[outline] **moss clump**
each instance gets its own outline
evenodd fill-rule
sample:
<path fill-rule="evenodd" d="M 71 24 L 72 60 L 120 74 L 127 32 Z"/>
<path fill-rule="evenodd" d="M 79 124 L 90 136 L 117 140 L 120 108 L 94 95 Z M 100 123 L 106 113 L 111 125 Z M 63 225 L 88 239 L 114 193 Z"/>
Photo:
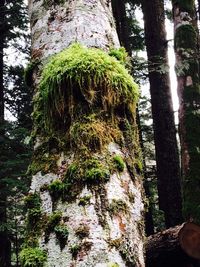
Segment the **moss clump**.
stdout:
<path fill-rule="evenodd" d="M 56 180 L 50 183 L 48 187 L 48 189 L 52 198 L 56 201 L 57 200 L 61 197 L 62 197 L 65 191 L 66 186 L 65 185 L 61 180 L 56 179 Z"/>
<path fill-rule="evenodd" d="M 86 116 L 81 119 L 81 123 L 80 121 L 74 122 L 70 128 L 70 137 L 71 141 L 75 147 L 79 148 L 84 146 L 88 149 L 93 151 L 97 150 L 101 150 L 105 144 L 107 144 L 110 142 L 114 141 L 119 143 L 121 138 L 121 134 L 119 130 L 111 124 L 105 121 L 95 118 L 95 116 L 89 115 L 91 116 Z"/>
<path fill-rule="evenodd" d="M 58 240 L 59 240 L 60 247 L 62 250 L 65 246 L 66 242 L 68 238 L 69 232 L 67 226 L 63 225 L 64 224 L 60 224 L 56 226 L 55 225 L 54 231 Z"/>
<path fill-rule="evenodd" d="M 110 172 L 101 162 L 96 159 L 92 159 L 85 161 L 85 163 L 83 164 L 84 172 L 84 176 L 83 178 L 86 182 L 91 183 L 107 182 L 109 180 L 110 176 Z"/>
<path fill-rule="evenodd" d="M 107 267 L 120 267 L 120 265 L 116 263 L 112 262 L 109 262 L 107 265 Z"/>
<path fill-rule="evenodd" d="M 112 115 L 113 110 L 119 106 L 125 105 L 131 109 L 132 106 L 138 97 L 138 89 L 131 76 L 120 62 L 100 49 L 84 47 L 78 44 L 73 44 L 68 48 L 54 56 L 44 68 L 39 88 L 40 96 L 43 110 L 45 126 L 48 130 L 55 129 L 59 130 L 58 124 L 60 121 L 62 126 L 67 126 L 77 113 L 74 109 L 79 108 L 79 114 L 84 113 L 97 107 L 106 110 Z"/>
<path fill-rule="evenodd" d="M 34 248 L 28 247 L 23 249 L 22 250 L 19 255 L 19 257 L 22 267 L 43 267 L 47 259 L 47 255 L 46 252 L 37 247 Z"/>
<path fill-rule="evenodd" d="M 60 222 L 62 217 L 62 213 L 58 211 L 59 212 L 54 212 L 53 215 L 52 213 L 48 219 L 48 221 L 46 225 L 45 232 L 45 242 L 48 242 L 49 237 L 50 233 L 54 231 L 55 227 L 59 225 Z"/>
<path fill-rule="evenodd" d="M 76 259 L 78 254 L 81 249 L 81 246 L 77 244 L 74 244 L 76 245 L 72 245 L 70 248 L 70 251 L 72 255 L 72 258 L 75 259 Z"/>
<path fill-rule="evenodd" d="M 180 26 L 179 26 L 176 31 L 175 36 L 175 49 L 182 49 L 186 50 L 188 49 L 195 48 L 196 47 L 198 42 L 197 41 L 197 33 L 194 27 L 190 24 L 184 24 Z"/>
<path fill-rule="evenodd" d="M 113 199 L 109 207 L 109 211 L 114 215 L 116 215 L 120 213 L 121 212 L 126 213 L 130 210 L 129 209 L 127 205 L 123 200 L 119 200 Z"/>
<path fill-rule="evenodd" d="M 124 47 L 120 47 L 119 49 L 111 48 L 108 54 L 113 57 L 117 59 L 120 63 L 126 66 L 128 61 L 128 55 Z"/>
<path fill-rule="evenodd" d="M 91 195 L 87 195 L 89 196 L 85 196 L 79 199 L 79 205 L 81 206 L 85 206 L 89 204 L 90 203 Z"/>
<path fill-rule="evenodd" d="M 125 167 L 125 164 L 121 156 L 119 155 L 117 155 L 113 157 L 113 160 L 116 167 L 119 172 L 123 172 Z"/>
<path fill-rule="evenodd" d="M 36 208 L 40 208 L 41 204 L 41 200 L 39 194 L 35 192 L 36 193 L 29 193 L 24 199 L 25 207 L 28 209 Z"/>
<path fill-rule="evenodd" d="M 89 227 L 86 225 L 80 225 L 76 230 L 75 232 L 78 237 L 80 238 L 84 238 L 89 236 Z"/>

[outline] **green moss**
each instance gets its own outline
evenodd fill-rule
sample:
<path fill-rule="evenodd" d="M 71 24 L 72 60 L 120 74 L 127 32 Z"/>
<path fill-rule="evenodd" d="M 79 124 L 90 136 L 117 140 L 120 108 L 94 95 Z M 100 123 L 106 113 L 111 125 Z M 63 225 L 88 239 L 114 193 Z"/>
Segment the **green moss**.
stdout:
<path fill-rule="evenodd" d="M 62 121 L 61 125 L 69 125 L 68 117 L 70 119 L 74 113 L 73 108 L 69 103 L 78 103 L 79 108 L 85 109 L 84 111 L 93 109 L 97 106 L 106 110 L 111 114 L 114 108 L 123 104 L 125 104 L 131 108 L 138 97 L 138 89 L 132 78 L 122 64 L 114 58 L 110 56 L 100 49 L 84 47 L 78 44 L 73 44 L 68 48 L 54 56 L 45 67 L 43 71 L 39 90 L 42 103 L 45 125 L 48 130 L 54 129 L 58 129 L 58 123 Z"/>
<path fill-rule="evenodd" d="M 193 13 L 194 11 L 194 7 L 195 3 L 194 0 L 172 0 L 172 3 L 178 5 L 180 7 L 181 11 L 186 12 Z"/>
<path fill-rule="evenodd" d="M 65 189 L 65 185 L 61 180 L 57 179 L 55 180 L 49 184 L 48 189 L 50 193 L 51 197 L 52 195 L 53 200 L 57 200 L 61 197 L 63 196 Z"/>
<path fill-rule="evenodd" d="M 108 122 L 98 119 L 93 116 L 89 115 L 91 116 L 86 116 L 81 119 L 81 123 L 80 121 L 74 122 L 70 128 L 70 137 L 71 141 L 75 147 L 80 148 L 84 146 L 88 149 L 93 151 L 100 150 L 107 144 L 113 141 L 119 143 L 121 138 L 121 134 L 119 130 L 113 125 L 108 123 Z"/>
<path fill-rule="evenodd" d="M 85 196 L 79 199 L 79 205 L 81 206 L 85 206 L 89 204 L 90 203 L 91 195 L 87 195 L 89 196 Z"/>
<path fill-rule="evenodd" d="M 186 50 L 188 49 L 192 49 L 197 46 L 197 33 L 193 25 L 189 24 L 184 24 L 180 26 L 179 26 L 176 31 L 175 36 L 175 49 L 182 49 Z M 189 52 L 191 52 L 190 50 Z"/>
<path fill-rule="evenodd" d="M 25 248 L 20 252 L 19 257 L 22 267 L 43 267 L 47 259 L 47 255 L 46 252 L 37 247 L 34 248 L 28 247 L 26 248 Z"/>
<path fill-rule="evenodd" d="M 95 159 L 91 159 L 86 161 L 85 161 L 83 165 L 84 172 L 83 176 L 84 176 L 83 178 L 86 182 L 91 183 L 107 182 L 109 180 L 110 176 L 110 172 L 99 160 Z"/>
<path fill-rule="evenodd" d="M 39 194 L 35 192 L 36 193 L 29 193 L 24 199 L 25 207 L 28 209 L 36 208 L 40 208 L 41 204 L 41 200 Z"/>
<path fill-rule="evenodd" d="M 86 225 L 80 225 L 75 231 L 76 235 L 80 238 L 84 238 L 89 236 L 89 227 Z"/>
<path fill-rule="evenodd" d="M 68 239 L 69 232 L 67 226 L 60 224 L 54 227 L 54 231 L 58 240 L 59 240 L 59 242 L 61 250 L 65 247 L 66 243 L 66 242 Z"/>
<path fill-rule="evenodd" d="M 118 263 L 110 262 L 107 264 L 107 267 L 120 267 L 120 265 Z"/>
<path fill-rule="evenodd" d="M 128 58 L 128 54 L 125 49 L 124 47 L 120 47 L 119 49 L 111 48 L 108 54 L 113 57 L 114 57 L 122 64 L 126 66 L 127 64 Z"/>
<path fill-rule="evenodd" d="M 114 215 L 116 215 L 120 213 L 120 212 L 127 213 L 129 210 L 127 205 L 123 200 L 119 200 L 113 199 L 109 207 L 109 211 Z"/>
<path fill-rule="evenodd" d="M 59 225 L 60 222 L 62 217 L 62 213 L 58 211 L 59 212 L 55 212 L 50 215 L 48 219 L 48 221 L 46 225 L 45 232 L 45 242 L 48 242 L 49 237 L 50 233 L 54 231 L 55 227 Z"/>
<path fill-rule="evenodd" d="M 113 157 L 113 160 L 115 164 L 117 169 L 119 172 L 123 172 L 125 167 L 125 164 L 121 156 L 119 155 L 117 155 Z"/>
<path fill-rule="evenodd" d="M 78 254 L 81 249 L 81 246 L 77 244 L 74 244 L 76 245 L 72 245 L 70 248 L 70 251 L 72 255 L 72 258 L 75 259 L 76 259 Z"/>

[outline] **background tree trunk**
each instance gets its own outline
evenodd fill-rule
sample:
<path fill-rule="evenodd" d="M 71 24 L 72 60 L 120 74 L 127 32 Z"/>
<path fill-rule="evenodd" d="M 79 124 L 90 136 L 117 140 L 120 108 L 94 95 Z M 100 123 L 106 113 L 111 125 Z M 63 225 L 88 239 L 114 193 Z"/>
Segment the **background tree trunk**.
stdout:
<path fill-rule="evenodd" d="M 143 206 L 142 199 L 143 193 L 140 175 L 138 169 L 140 153 L 138 147 L 138 135 L 134 117 L 126 111 L 129 107 L 123 106 L 114 111 L 118 114 L 118 123 L 117 128 L 121 133 L 125 143 L 120 145 L 115 142 L 109 142 L 101 149 L 95 149 L 96 143 L 101 137 L 101 131 L 96 134 L 94 143 L 88 147 L 87 140 L 81 140 L 85 133 L 81 131 L 76 143 L 69 139 L 70 147 L 65 138 L 65 145 L 61 148 L 50 142 L 48 138 L 48 150 L 51 146 L 50 154 L 42 151 L 46 138 L 41 129 L 37 133 L 37 139 L 34 156 L 36 161 L 41 158 L 45 154 L 54 159 L 54 166 L 57 162 L 56 171 L 44 174 L 44 168 L 40 168 L 35 173 L 32 180 L 31 190 L 32 196 L 37 192 L 41 200 L 42 216 L 47 218 L 46 227 L 39 231 L 38 238 L 35 242 L 31 241 L 33 237 L 29 229 L 29 236 L 28 247 L 39 247 L 47 251 L 47 266 L 137 266 L 144 267 L 143 248 Z M 77 42 L 88 47 L 96 47 L 108 51 L 110 47 L 119 47 L 118 39 L 111 10 L 110 1 L 85 1 L 68 1 L 60 4 L 33 0 L 29 4 L 31 23 L 32 45 L 32 60 L 39 60 L 38 68 L 33 71 L 35 88 L 37 92 L 40 75 L 40 70 L 48 57 L 66 48 L 73 42 Z M 56 202 L 48 190 L 56 183 L 62 183 L 62 172 L 73 174 L 70 168 L 79 162 L 78 169 L 79 174 L 82 167 L 87 161 L 100 162 L 108 168 L 109 160 L 118 155 L 123 159 L 121 172 L 114 170 L 107 182 L 96 182 L 92 185 L 84 184 L 76 178 L 72 183 L 71 194 L 76 193 L 71 199 L 60 201 L 62 194 Z M 98 94 L 96 106 L 91 108 L 79 95 L 72 95 L 68 101 L 74 101 L 73 117 L 66 126 L 68 136 L 75 125 L 84 125 L 84 121 L 89 119 L 91 123 L 97 118 L 103 126 L 114 119 L 113 114 L 103 109 Z M 50 223 L 58 211 L 62 212 L 59 226 L 63 229 L 68 229 L 68 242 L 60 248 L 54 229 Z M 127 133 L 127 122 L 131 130 L 134 139 Z M 59 131 L 65 126 L 60 123 L 60 129 L 55 133 L 59 138 Z M 35 119 L 35 128 L 38 128 L 36 117 Z M 76 110 L 79 105 L 81 112 Z M 83 147 L 78 146 L 81 142 Z M 30 210 L 28 216 L 32 214 Z M 36 102 L 35 111 L 37 107 Z"/>
<path fill-rule="evenodd" d="M 148 65 L 152 110 L 156 156 L 159 201 L 160 209 L 164 211 L 165 217 L 165 222 L 167 227 L 173 226 L 178 224 L 182 221 L 181 208 L 181 198 L 180 177 L 179 160 L 173 111 L 171 95 L 170 89 L 169 70 L 167 55 L 167 44 L 164 20 L 164 1 L 152 0 L 154 1 L 142 1 L 142 8 L 144 16 L 145 34 L 145 40 L 149 64 Z"/>
<path fill-rule="evenodd" d="M 181 159 L 183 183 L 183 209 L 184 215 L 187 220 L 193 220 L 197 223 L 200 223 L 200 188 L 199 184 L 200 178 L 199 164 L 200 160 L 200 152 L 199 154 L 200 141 L 199 137 L 200 133 L 200 103 L 199 80 L 199 57 L 198 32 L 196 24 L 196 15 L 194 2 L 189 0 L 184 2 L 174 1 L 173 2 L 174 34 L 176 59 L 176 71 L 178 83 L 179 109 L 179 129 L 181 148 Z"/>

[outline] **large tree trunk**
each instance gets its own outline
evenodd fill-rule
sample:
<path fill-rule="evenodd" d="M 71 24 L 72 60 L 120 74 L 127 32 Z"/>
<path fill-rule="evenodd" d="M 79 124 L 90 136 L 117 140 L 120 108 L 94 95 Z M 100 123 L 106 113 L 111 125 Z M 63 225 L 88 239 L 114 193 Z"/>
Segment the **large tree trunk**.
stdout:
<path fill-rule="evenodd" d="M 35 120 L 35 130 L 37 134 L 33 161 L 29 169 L 36 173 L 32 178 L 31 192 L 28 198 L 28 233 L 27 250 L 33 247 L 42 249 L 47 251 L 47 266 L 144 266 L 143 249 L 143 205 L 142 198 L 143 194 L 141 180 L 138 169 L 139 163 L 138 135 L 135 120 L 135 103 L 132 102 L 132 112 L 123 102 L 124 96 L 120 95 L 120 101 L 106 82 L 103 86 L 96 89 L 99 80 L 92 80 L 98 74 L 94 72 L 74 86 L 73 79 L 68 82 L 67 78 L 57 90 L 57 94 L 62 90 L 66 91 L 64 109 L 58 114 L 59 120 L 54 119 L 54 136 L 50 136 L 50 132 L 38 126 L 43 115 L 38 113 L 40 99 L 38 95 L 40 91 L 40 70 L 48 57 L 66 48 L 73 42 L 77 42 L 90 48 L 95 47 L 108 51 L 109 47 L 118 47 L 119 45 L 111 10 L 110 1 L 101 0 L 85 1 L 40 1 L 32 0 L 29 4 L 31 22 L 32 44 L 32 59 L 39 61 L 38 67 L 34 71 L 34 87 L 37 92 L 35 96 L 36 101 L 34 114 Z M 33 226 L 30 219 L 33 214 L 33 207 L 30 203 L 30 197 L 41 200 L 40 226 L 37 219 Z M 21 261 L 25 260 L 25 250 L 21 252 Z M 54 113 L 53 106 L 48 115 Z M 80 69 L 80 77 L 85 70 Z M 37 230 L 32 235 L 33 228 Z M 99 62 L 101 69 L 102 58 Z M 50 101 L 54 101 L 55 94 Z M 110 95 L 105 95 L 108 90 Z M 112 167 L 117 164 L 117 169 Z M 63 104 L 61 100 L 58 106 Z"/>
<path fill-rule="evenodd" d="M 173 1 L 174 34 L 176 58 L 176 71 L 178 83 L 179 109 L 179 129 L 181 148 L 181 158 L 183 182 L 183 207 L 184 215 L 187 220 L 193 220 L 197 223 L 200 223 L 200 172 L 199 168 L 200 156 L 199 149 L 200 145 L 200 141 L 199 137 L 200 133 L 200 102 L 199 79 L 199 57 L 198 32 L 196 24 L 196 15 L 194 3 L 195 2 L 187 0 L 182 2 L 178 1 Z"/>
<path fill-rule="evenodd" d="M 156 156 L 159 202 L 160 209 L 164 211 L 166 226 L 168 227 L 176 225 L 182 221 L 181 208 L 181 198 L 180 175 L 178 150 L 177 146 L 176 133 L 172 103 L 170 88 L 170 84 L 168 68 L 166 32 L 165 33 L 164 16 L 164 2 L 159 0 L 155 0 L 151 1 L 142 1 L 142 8 L 144 16 L 145 30 L 145 41 L 147 50 L 148 60 L 150 88 L 153 121 Z"/>

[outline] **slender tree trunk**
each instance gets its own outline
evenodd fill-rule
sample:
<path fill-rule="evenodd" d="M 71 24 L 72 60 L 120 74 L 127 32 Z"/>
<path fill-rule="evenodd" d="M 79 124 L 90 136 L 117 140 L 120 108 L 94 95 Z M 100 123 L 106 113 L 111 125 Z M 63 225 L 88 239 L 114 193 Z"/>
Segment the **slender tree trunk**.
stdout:
<path fill-rule="evenodd" d="M 164 5 L 163 1 L 154 0 L 152 1 L 142 1 L 142 8 L 144 16 L 145 30 L 145 39 L 149 64 L 149 76 L 152 110 L 156 156 L 159 200 L 160 209 L 164 211 L 166 226 L 168 227 L 176 225 L 182 221 L 181 210 L 181 194 L 180 179 L 179 160 L 174 119 L 173 109 L 170 88 L 170 84 L 168 68 L 166 32 L 165 33 L 164 16 Z"/>
<path fill-rule="evenodd" d="M 95 107 L 92 101 L 92 92 L 87 87 L 97 73 L 92 73 L 88 80 L 84 82 L 85 94 L 81 95 L 82 86 L 76 94 L 79 87 L 77 83 L 72 92 L 67 81 L 63 84 L 62 90 L 66 90 L 70 95 L 65 105 L 69 107 L 68 114 L 61 120 L 53 138 L 44 134 L 43 129 L 38 129 L 37 111 L 37 101 L 35 107 L 35 127 L 37 131 L 37 141 L 35 146 L 34 161 L 30 167 L 36 167 L 35 161 L 40 165 L 32 179 L 31 192 L 36 192 L 40 195 L 42 211 L 42 215 L 47 220 L 45 225 L 38 235 L 38 239 L 33 242 L 30 230 L 28 245 L 32 247 L 37 246 L 47 251 L 47 266 L 144 266 L 143 249 L 143 206 L 142 199 L 143 193 L 140 174 L 136 171 L 139 158 L 138 135 L 134 116 L 128 112 L 129 108 L 123 105 L 116 107 L 115 113 L 110 111 L 114 105 L 111 99 L 116 99 L 112 91 L 101 100 L 100 96 L 107 87 L 101 88 L 95 93 Z M 40 69 L 48 57 L 66 48 L 73 42 L 77 42 L 90 48 L 96 47 L 108 52 L 109 47 L 120 47 L 112 15 L 110 1 L 101 0 L 85 1 L 62 1 L 54 3 L 32 0 L 29 4 L 31 22 L 32 44 L 32 58 L 40 61 L 39 71 L 34 69 L 34 85 L 37 92 L 40 78 Z M 58 211 L 62 212 L 59 224 L 60 229 L 68 229 L 68 240 L 63 246 L 59 246 L 56 234 L 56 228 L 51 225 L 52 218 Z M 66 179 L 70 179 L 65 186 L 72 188 L 64 194 L 57 195 L 57 201 L 55 201 L 55 189 L 54 185 L 63 184 Z M 102 169 L 102 165 L 107 171 L 113 164 L 113 157 L 117 156 L 122 159 L 120 172 L 115 170 L 109 173 Z M 118 121 L 111 135 L 119 133 L 122 137 L 121 144 L 109 136 L 110 129 L 105 125 L 113 125 L 113 121 Z M 43 163 L 45 154 L 49 160 L 53 158 L 54 171 L 47 170 Z M 61 148 L 57 142 L 53 144 L 51 140 L 59 140 L 59 133 L 65 128 L 65 133 Z M 107 101 L 111 101 L 111 105 L 106 111 L 103 107 Z M 73 132 L 77 130 L 79 131 L 75 142 Z M 91 101 L 88 105 L 87 94 L 90 92 Z M 86 177 L 99 180 L 87 182 Z M 133 135 L 134 139 L 128 134 L 129 129 Z M 45 151 L 45 143 L 50 151 Z M 100 58 L 99 64 L 101 68 L 102 61 Z M 92 131 L 91 137 L 87 131 Z M 20 256 L 23 260 L 23 251 Z M 96 86 L 94 81 L 92 88 Z"/>
<path fill-rule="evenodd" d="M 199 151 L 200 143 L 199 134 L 200 136 L 200 102 L 199 79 L 199 61 L 198 38 L 198 33 L 196 23 L 196 16 L 195 7 L 193 1 L 188 0 L 183 2 L 176 1 L 172 1 L 173 5 L 174 31 L 175 48 L 176 58 L 176 69 L 178 84 L 179 108 L 179 130 L 181 146 L 181 158 L 183 182 L 183 207 L 184 215 L 187 220 L 193 220 L 197 223 L 200 223 L 200 187 L 199 183 L 200 179 L 200 173 L 199 169 L 200 155 Z"/>
<path fill-rule="evenodd" d="M 11 263 L 10 255 L 11 251 L 11 247 L 10 242 L 8 236 L 7 228 L 6 203 L 6 186 L 4 180 L 3 182 L 0 176 L 0 192 L 1 190 L 0 199 L 0 224 L 1 228 L 0 233 L 0 266 L 5 267 L 10 267 Z M 5 33 L 6 29 L 5 16 L 5 0 L 0 1 L 0 36 L 1 36 L 0 41 L 0 136 L 1 140 L 3 140 L 5 132 L 4 125 L 4 84 L 3 75 L 4 61 L 3 56 L 5 41 Z"/>

